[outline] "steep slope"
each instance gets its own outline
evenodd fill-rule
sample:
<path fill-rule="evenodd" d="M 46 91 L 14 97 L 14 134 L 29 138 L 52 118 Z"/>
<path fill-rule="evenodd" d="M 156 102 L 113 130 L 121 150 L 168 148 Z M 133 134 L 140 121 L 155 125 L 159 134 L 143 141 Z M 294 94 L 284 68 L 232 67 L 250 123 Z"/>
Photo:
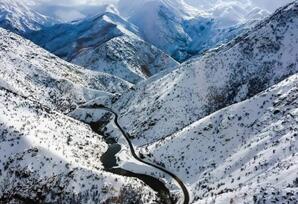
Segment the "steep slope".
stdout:
<path fill-rule="evenodd" d="M 79 53 L 83 50 L 87 48 L 95 47 L 106 42 L 115 37 L 121 36 L 125 34 L 133 35 L 135 33 L 139 33 L 136 27 L 130 24 L 115 14 L 111 13 L 106 13 L 92 17 L 91 17 L 81 21 L 77 21 L 70 23 L 58 24 L 40 31 L 32 34 L 30 38 L 37 44 L 54 53 L 58 56 L 65 59 L 69 61 L 75 57 Z"/>
<path fill-rule="evenodd" d="M 0 203 L 109 203 L 116 202 L 125 203 L 129 201 L 137 203 L 150 203 L 155 202 L 156 198 L 155 192 L 136 179 L 132 178 L 121 177 L 104 171 L 100 159 L 108 147 L 101 136 L 94 133 L 90 128 L 83 124 L 56 112 L 51 111 L 47 108 L 6 91 L 0 88 L 0 171 Z"/>
<path fill-rule="evenodd" d="M 160 72 L 166 70 L 170 71 L 177 67 L 179 64 L 172 58 L 160 50 L 153 46 L 145 42 L 137 37 L 132 37 L 125 35 L 124 36 L 116 37 L 101 45 L 95 48 L 89 48 L 79 53 L 71 62 L 93 70 L 99 71 L 112 74 L 128 81 L 132 83 L 136 83 Z"/>
<path fill-rule="evenodd" d="M 219 11 L 215 12 L 206 12 L 202 10 L 199 10 L 187 4 L 182 0 L 155 0 L 151 1 L 147 0 L 143 1 L 134 1 L 120 0 L 119 5 L 120 14 L 127 16 L 128 20 L 138 27 L 144 39 L 150 43 L 165 51 L 177 60 L 181 62 L 193 56 L 215 47 L 230 40 L 251 26 L 249 22 L 264 17 L 262 16 L 251 15 L 251 20 L 246 19 L 242 21 L 234 19 L 241 19 L 238 15 L 231 14 L 231 16 L 228 16 L 224 13 L 230 13 L 230 10 L 225 10 L 228 8 L 219 8 Z M 239 9 L 236 11 L 242 14 L 246 9 Z"/>
<path fill-rule="evenodd" d="M 188 126 L 167 138 L 140 149 L 143 155 L 154 162 L 163 164 L 167 168 L 178 174 L 189 186 L 195 203 L 298 203 L 298 153 L 298 73 L 277 85 L 248 100 L 223 109 Z"/>
<path fill-rule="evenodd" d="M 134 143 L 140 145 L 152 142 L 167 136 L 215 111 L 232 104 L 249 98 L 284 79 L 298 71 L 297 60 L 298 62 L 298 36 L 296 35 L 298 31 L 298 1 L 297 1 L 279 10 L 272 16 L 259 24 L 249 32 L 226 45 L 206 54 L 198 59 L 194 59 L 184 64 L 178 69 L 167 75 L 160 77 L 156 76 L 143 83 L 139 84 L 135 90 L 123 95 L 113 108 L 121 114 L 120 123 L 128 132 L 133 138 L 137 138 Z"/>
<path fill-rule="evenodd" d="M 133 25 L 127 22 L 116 14 L 107 12 L 107 13 L 69 24 L 62 24 L 54 26 L 33 34 L 30 38 L 37 44 L 54 53 L 58 56 L 71 62 L 93 70 L 102 71 L 119 77 L 130 82 L 135 83 L 156 73 L 170 67 L 172 68 L 178 65 L 176 61 L 156 48 L 140 39 L 137 28 Z"/>
<path fill-rule="evenodd" d="M 182 61 L 184 58 L 184 56 L 179 56 L 185 54 L 179 51 L 182 49 L 186 49 L 191 40 L 187 33 L 184 30 L 182 23 L 183 19 L 180 15 L 181 13 L 175 9 L 176 10 L 172 10 L 173 6 L 166 4 L 170 2 L 158 1 L 146 1 L 140 6 L 136 10 L 133 14 L 128 20 L 137 26 L 138 26 L 144 39 L 149 42 L 170 54 L 176 59 Z M 176 7 L 179 8 L 179 5 Z"/>
<path fill-rule="evenodd" d="M 0 27 L 2 27 L 16 33 L 20 34 L 25 35 L 29 32 L 39 30 L 43 27 L 52 25 L 58 21 L 42 15 L 29 8 L 24 2 L 15 0 L 1 0 L 0 3 Z"/>
<path fill-rule="evenodd" d="M 9 32 L 0 28 L 0 63 L 1 67 L 0 74 L 0 85 L 12 90 L 24 96 L 28 96 L 54 109 L 64 111 L 75 108 L 77 104 L 84 103 L 96 97 L 112 96 L 112 93 L 120 93 L 131 87 L 131 84 L 113 76 L 98 72 L 89 71 L 77 66 L 68 63 L 51 54 L 39 47 L 15 34 Z"/>

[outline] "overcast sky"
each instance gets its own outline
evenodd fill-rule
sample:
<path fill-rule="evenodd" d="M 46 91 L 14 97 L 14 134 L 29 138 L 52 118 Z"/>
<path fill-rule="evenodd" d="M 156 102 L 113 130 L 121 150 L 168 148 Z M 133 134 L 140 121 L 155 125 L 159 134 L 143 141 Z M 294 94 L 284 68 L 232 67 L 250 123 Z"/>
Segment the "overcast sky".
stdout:
<path fill-rule="evenodd" d="M 44 2 L 46 4 L 59 5 L 68 6 L 72 7 L 70 6 L 87 5 L 97 5 L 101 4 L 114 3 L 118 1 L 119 0 L 36 0 L 34 1 Z M 31 0 L 33 1 L 35 0 Z"/>
<path fill-rule="evenodd" d="M 263 9 L 268 9 L 266 10 L 272 11 L 281 6 L 294 0 L 183 0 L 195 6 L 206 5 L 215 6 L 213 5 L 224 3 L 236 1 L 241 1 L 248 2 L 255 6 L 257 6 Z M 94 5 L 99 4 L 114 3 L 118 1 L 119 0 L 38 0 L 36 1 L 46 2 L 47 4 L 60 5 L 68 6 L 81 5 Z"/>

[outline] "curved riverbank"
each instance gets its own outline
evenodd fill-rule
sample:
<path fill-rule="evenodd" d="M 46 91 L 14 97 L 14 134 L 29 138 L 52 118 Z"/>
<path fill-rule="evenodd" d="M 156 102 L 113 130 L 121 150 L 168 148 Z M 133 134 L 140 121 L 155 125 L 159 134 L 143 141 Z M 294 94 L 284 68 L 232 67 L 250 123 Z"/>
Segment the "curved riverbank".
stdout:
<path fill-rule="evenodd" d="M 130 140 L 128 135 L 126 133 L 122 128 L 118 122 L 118 115 L 111 109 L 100 105 L 98 106 L 86 107 L 80 107 L 86 109 L 91 109 L 104 110 L 112 114 L 114 123 L 126 140 L 129 146 L 132 156 L 138 161 L 144 164 L 152 167 L 163 172 L 173 178 L 179 185 L 183 193 L 184 198 L 182 204 L 189 204 L 189 193 L 186 187 L 181 179 L 173 173 L 169 171 L 164 168 L 152 163 L 142 160 L 135 152 L 133 145 Z M 105 170 L 114 173 L 119 174 L 125 176 L 129 176 L 138 178 L 145 182 L 149 186 L 154 190 L 157 191 L 163 203 L 177 203 L 178 201 L 171 199 L 170 192 L 160 180 L 148 175 L 140 174 L 136 174 L 122 169 L 112 168 L 110 163 L 106 163 L 102 161 L 104 166 L 110 167 Z M 116 160 L 115 155 L 121 150 L 118 148 L 119 151 L 115 151 L 115 145 L 114 148 L 107 151 L 108 156 L 114 155 L 114 158 L 110 158 L 113 162 L 117 164 Z M 91 126 L 94 131 L 98 132 L 100 124 L 96 123 L 92 123 Z M 108 159 L 107 155 L 103 155 L 102 159 L 107 156 Z"/>

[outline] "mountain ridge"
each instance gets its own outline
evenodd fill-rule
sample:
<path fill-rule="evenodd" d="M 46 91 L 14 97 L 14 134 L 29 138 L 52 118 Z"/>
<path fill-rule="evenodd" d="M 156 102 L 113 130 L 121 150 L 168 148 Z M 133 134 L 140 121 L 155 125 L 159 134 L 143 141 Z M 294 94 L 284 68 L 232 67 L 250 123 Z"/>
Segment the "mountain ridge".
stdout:
<path fill-rule="evenodd" d="M 176 61 L 162 51 L 148 43 L 144 42 L 139 36 L 138 28 L 115 14 L 107 12 L 103 14 L 94 16 L 90 18 L 68 24 L 59 24 L 41 31 L 33 33 L 30 38 L 37 44 L 54 53 L 60 57 L 65 59 L 73 63 L 95 71 L 100 71 L 114 75 L 134 84 L 151 76 L 165 69 L 169 68 L 174 69 L 178 64 Z M 67 30 L 72 30 L 71 34 Z"/>
<path fill-rule="evenodd" d="M 123 95 L 113 107 L 121 113 L 120 123 L 128 132 L 133 138 L 137 137 L 138 143 L 149 142 L 154 138 L 149 135 L 154 135 L 155 139 L 160 139 L 174 131 L 217 110 L 237 102 L 247 99 L 297 72 L 297 50 L 294 45 L 298 42 L 296 36 L 298 19 L 297 16 L 297 1 L 278 11 L 270 18 L 270 23 L 260 24 L 253 30 L 233 42 L 203 56 L 192 60 L 183 64 L 177 69 L 166 75 L 156 76 L 146 82 L 141 83 L 132 91 Z M 179 113 L 179 118 L 174 116 Z"/>
<path fill-rule="evenodd" d="M 296 191 L 297 187 L 297 171 L 297 141 L 298 129 L 296 128 L 298 120 L 297 108 L 298 86 L 298 74 L 295 74 L 252 98 L 220 110 L 189 125 L 164 139 L 139 148 L 140 153 L 150 161 L 162 164 L 173 171 L 177 172 L 184 182 L 188 184 L 194 199 L 193 203 L 203 203 L 207 202 L 222 203 L 227 203 L 231 201 L 239 203 L 253 202 L 265 200 L 267 202 L 274 201 L 294 203 L 298 200 Z"/>

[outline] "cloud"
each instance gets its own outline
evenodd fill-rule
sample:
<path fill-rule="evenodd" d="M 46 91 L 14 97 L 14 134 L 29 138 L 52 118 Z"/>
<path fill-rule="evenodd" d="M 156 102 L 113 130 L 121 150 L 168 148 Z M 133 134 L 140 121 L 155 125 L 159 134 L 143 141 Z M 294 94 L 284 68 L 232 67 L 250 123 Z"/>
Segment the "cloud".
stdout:
<path fill-rule="evenodd" d="M 184 1 L 196 7 L 203 9 L 209 9 L 220 6 L 220 5 L 235 4 L 241 5 L 243 6 L 258 7 L 265 10 L 272 12 L 278 8 L 289 3 L 293 1 L 294 0 L 186 0 Z"/>
<path fill-rule="evenodd" d="M 238 3 L 238 5 L 240 1 L 242 5 L 248 5 L 258 7 L 269 11 L 272 12 L 281 6 L 282 6 L 293 1 L 294 0 L 183 0 L 186 2 L 193 6 L 194 6 L 201 9 L 209 9 L 219 5 L 220 4 L 234 3 Z M 40 4 L 51 5 L 68 6 L 68 7 L 84 5 L 86 6 L 95 5 L 99 5 L 111 3 L 115 3 L 115 4 L 120 0 L 22 0 L 25 2 L 34 2 Z M 138 0 L 141 1 L 143 0 Z"/>
<path fill-rule="evenodd" d="M 61 6 L 70 6 L 68 7 L 83 5 L 98 5 L 110 3 L 114 3 L 118 1 L 116 0 L 37 0 L 35 1 L 39 3 L 38 4 L 54 5 Z"/>
<path fill-rule="evenodd" d="M 39 12 L 54 17 L 59 18 L 66 21 L 73 20 L 96 14 L 99 5 L 107 4 L 111 3 L 116 4 L 120 1 L 120 2 L 124 2 L 126 8 L 131 8 L 133 2 L 145 1 L 143 0 L 20 0 L 26 3 L 31 5 L 35 5 Z M 231 12 L 227 9 L 239 7 L 238 11 L 239 10 L 243 10 L 242 14 L 244 14 L 250 10 L 252 10 L 257 7 L 267 11 L 272 12 L 281 6 L 282 6 L 294 0 L 179 0 L 185 2 L 199 9 L 206 10 L 214 14 L 219 15 L 225 15 L 228 20 L 232 18 L 233 19 L 239 14 Z M 173 0 L 166 0 L 169 1 L 175 1 Z"/>
<path fill-rule="evenodd" d="M 250 0 L 253 5 L 254 3 L 254 5 L 272 12 L 280 7 L 285 5 L 291 2 L 293 2 L 293 0 Z"/>
<path fill-rule="evenodd" d="M 18 1 L 22 1 L 38 12 L 44 15 L 49 16 L 58 20 L 63 21 L 71 21 L 81 19 L 87 16 L 91 16 L 100 13 L 102 8 L 102 5 L 104 5 L 112 3 L 116 3 L 119 1 L 117 0 L 16 0 Z"/>
<path fill-rule="evenodd" d="M 56 10 L 55 10 L 53 14 L 55 17 L 67 22 L 68 21 L 76 20 L 77 19 L 81 19 L 87 16 L 85 16 L 85 15 L 80 12 L 76 10 L 68 10 L 66 13 L 64 9 L 58 9 Z"/>

